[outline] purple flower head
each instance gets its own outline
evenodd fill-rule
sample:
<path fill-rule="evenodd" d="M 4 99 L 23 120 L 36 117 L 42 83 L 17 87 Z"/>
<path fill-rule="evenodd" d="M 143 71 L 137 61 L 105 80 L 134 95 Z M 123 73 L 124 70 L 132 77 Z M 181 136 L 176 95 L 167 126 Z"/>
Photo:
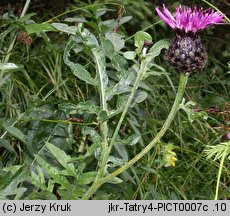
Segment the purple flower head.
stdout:
<path fill-rule="evenodd" d="M 156 10 L 161 19 L 165 21 L 170 27 L 174 29 L 178 29 L 186 33 L 191 32 L 195 33 L 200 30 L 202 30 L 208 27 L 216 24 L 223 23 L 224 14 L 221 13 L 213 10 L 214 9 L 210 9 L 204 10 L 203 8 L 199 9 L 195 6 L 193 9 L 189 7 L 184 6 L 180 6 L 176 8 L 176 11 L 174 15 L 171 14 L 164 4 L 163 5 L 163 11 L 162 13 L 158 7 L 156 7 Z"/>

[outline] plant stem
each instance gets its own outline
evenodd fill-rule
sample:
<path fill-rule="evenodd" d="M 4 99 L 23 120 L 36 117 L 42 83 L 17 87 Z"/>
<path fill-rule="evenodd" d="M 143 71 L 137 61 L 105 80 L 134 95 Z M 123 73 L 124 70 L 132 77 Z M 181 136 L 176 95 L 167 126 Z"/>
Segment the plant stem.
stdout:
<path fill-rule="evenodd" d="M 223 153 L 223 156 L 222 156 L 220 164 L 217 178 L 216 191 L 214 200 L 218 200 L 218 195 L 220 183 L 220 180 L 222 171 L 225 158 L 229 148 L 230 148 L 230 142 L 229 140 L 228 144 L 227 144 L 225 149 Z"/>
<path fill-rule="evenodd" d="M 106 149 L 103 143 L 102 150 L 102 160 L 99 168 L 97 177 L 96 177 L 94 182 L 86 193 L 87 195 L 88 193 L 87 192 L 92 190 L 93 191 L 95 192 L 97 190 L 93 190 L 97 188 L 98 188 L 97 185 L 104 176 L 105 175 L 106 167 L 109 155 L 111 151 L 116 139 L 121 126 L 129 107 L 132 101 L 136 91 L 143 76 L 146 73 L 147 69 L 147 65 L 148 65 L 150 60 L 145 59 L 141 64 L 140 69 L 137 74 L 137 76 L 127 102 L 122 113 L 116 128 L 111 139 L 110 146 L 107 148 Z"/>
<path fill-rule="evenodd" d="M 138 154 L 124 165 L 109 175 L 101 179 L 93 184 L 85 194 L 82 198 L 83 199 L 89 199 L 97 190 L 101 185 L 105 183 L 109 180 L 125 171 L 127 169 L 139 160 L 153 148 L 157 142 L 158 142 L 168 129 L 176 114 L 179 109 L 179 106 L 183 97 L 188 78 L 188 74 L 180 73 L 180 78 L 179 85 L 175 100 L 171 110 L 164 124 L 161 129 L 153 140 Z"/>
<path fill-rule="evenodd" d="M 96 49 L 92 51 L 95 59 L 96 66 L 98 71 L 100 83 L 100 100 L 102 108 L 102 110 L 106 112 L 108 111 L 107 106 L 105 92 L 107 83 L 106 78 L 107 80 L 105 65 L 105 58 L 103 53 L 99 50 Z M 107 121 L 102 121 L 104 122 L 100 123 L 100 130 L 102 134 L 102 140 L 101 153 L 102 151 L 101 157 L 102 157 L 100 162 L 98 171 L 95 181 L 99 181 L 97 180 L 100 179 L 105 175 L 106 170 L 106 166 L 109 154 L 108 145 L 108 126 Z"/>
<path fill-rule="evenodd" d="M 145 72 L 145 67 L 141 67 L 141 68 L 138 74 L 137 75 L 136 79 L 133 86 L 132 90 L 125 106 L 118 123 L 116 127 L 112 137 L 111 140 L 109 147 L 109 151 L 110 153 L 115 142 L 121 126 L 124 119 L 132 101 L 137 90 L 142 77 Z"/>
<path fill-rule="evenodd" d="M 63 16 L 69 13 L 75 12 L 79 10 L 83 10 L 84 12 L 88 11 L 84 9 L 97 7 L 99 8 L 105 5 L 109 5 L 113 6 L 120 7 L 124 8 L 125 7 L 121 5 L 116 3 L 99 3 L 97 4 L 91 4 L 86 6 L 80 7 L 75 7 L 75 8 L 71 10 L 67 10 L 67 11 L 56 16 L 51 18 L 50 20 L 43 22 L 44 23 L 49 23 L 55 21 L 57 21 L 59 17 Z"/>
<path fill-rule="evenodd" d="M 25 4 L 22 12 L 20 16 L 21 17 L 23 17 L 26 13 L 29 7 L 30 3 L 31 0 L 27 0 Z"/>

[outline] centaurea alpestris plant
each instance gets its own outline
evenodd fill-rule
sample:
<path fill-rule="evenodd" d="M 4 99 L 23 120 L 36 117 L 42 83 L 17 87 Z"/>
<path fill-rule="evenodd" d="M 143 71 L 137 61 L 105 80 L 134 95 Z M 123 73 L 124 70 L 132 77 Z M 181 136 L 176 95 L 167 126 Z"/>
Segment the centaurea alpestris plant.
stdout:
<path fill-rule="evenodd" d="M 169 12 L 167 8 L 163 5 L 164 9 L 164 13 L 161 12 L 157 6 L 156 10 L 159 16 L 176 31 L 177 35 L 170 46 L 168 51 L 166 55 L 166 58 L 173 67 L 180 71 L 180 80 L 178 89 L 174 103 L 168 116 L 164 124 L 161 129 L 152 141 L 138 154 L 124 165 L 109 175 L 104 177 L 100 179 L 92 185 L 82 198 L 87 199 L 91 197 L 97 190 L 100 186 L 112 178 L 118 175 L 127 169 L 135 163 L 154 147 L 156 143 L 160 141 L 161 137 L 165 134 L 174 118 L 179 108 L 185 89 L 189 74 L 194 71 L 203 69 L 204 66 L 207 60 L 207 53 L 201 42 L 200 37 L 196 33 L 200 30 L 204 29 L 210 26 L 215 24 L 222 23 L 224 15 L 221 14 L 210 9 L 208 10 L 198 9 L 195 6 L 194 9 L 182 6 L 178 7 L 174 16 Z M 143 59 L 142 65 L 146 64 L 145 63 L 146 59 Z M 141 65 L 139 70 L 144 69 Z M 143 73 L 143 71 L 139 71 L 139 73 Z M 153 46 L 151 49 L 155 48 Z"/>

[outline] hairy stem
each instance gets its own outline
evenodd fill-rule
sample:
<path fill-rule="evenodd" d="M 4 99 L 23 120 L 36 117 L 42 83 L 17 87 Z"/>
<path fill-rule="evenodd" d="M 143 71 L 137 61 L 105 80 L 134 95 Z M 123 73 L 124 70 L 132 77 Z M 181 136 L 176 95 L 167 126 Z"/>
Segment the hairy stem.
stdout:
<path fill-rule="evenodd" d="M 95 58 L 95 61 L 99 76 L 100 82 L 100 97 L 101 104 L 103 111 L 107 112 L 107 106 L 105 92 L 107 82 L 105 74 L 105 60 L 104 56 L 101 52 L 100 50 L 95 50 L 94 49 L 93 54 Z M 103 121 L 105 122 L 100 123 L 100 129 L 102 134 L 102 138 L 103 140 L 101 152 L 102 152 L 102 158 L 100 164 L 100 165 L 95 181 L 103 177 L 106 171 L 106 166 L 109 154 L 108 145 L 108 126 L 107 121 Z"/>
<path fill-rule="evenodd" d="M 176 114 L 179 109 L 179 106 L 183 97 L 188 78 L 188 74 L 181 73 L 180 76 L 179 86 L 178 89 L 174 103 L 170 112 L 164 124 L 161 129 L 153 140 L 138 154 L 124 165 L 109 175 L 101 179 L 93 184 L 85 194 L 82 198 L 83 199 L 89 199 L 97 190 L 101 185 L 105 183 L 109 180 L 125 171 L 139 160 L 153 148 L 157 142 L 158 142 L 168 129 L 170 125 L 175 117 Z"/>
<path fill-rule="evenodd" d="M 113 146 L 115 142 L 120 129 L 123 121 L 130 106 L 132 102 L 137 89 L 140 83 L 142 77 L 145 72 L 145 67 L 141 67 L 141 68 L 137 76 L 133 86 L 132 90 L 125 106 L 118 123 L 116 127 L 112 137 L 111 140 L 109 147 L 109 151 L 111 151 Z"/>
<path fill-rule="evenodd" d="M 90 197 L 91 195 L 87 195 L 89 191 L 90 194 L 92 193 L 90 191 L 96 191 L 98 187 L 98 184 L 104 176 L 105 175 L 106 167 L 109 155 L 111 151 L 116 139 L 121 126 L 130 105 L 131 104 L 135 94 L 136 90 L 137 90 L 141 80 L 147 70 L 147 65 L 149 64 L 149 60 L 144 60 L 141 64 L 140 69 L 137 74 L 137 76 L 130 94 L 127 102 L 122 113 L 116 128 L 111 139 L 111 141 L 109 147 L 107 148 L 102 149 L 102 160 L 99 167 L 98 174 L 94 182 L 86 193 L 85 197 Z"/>

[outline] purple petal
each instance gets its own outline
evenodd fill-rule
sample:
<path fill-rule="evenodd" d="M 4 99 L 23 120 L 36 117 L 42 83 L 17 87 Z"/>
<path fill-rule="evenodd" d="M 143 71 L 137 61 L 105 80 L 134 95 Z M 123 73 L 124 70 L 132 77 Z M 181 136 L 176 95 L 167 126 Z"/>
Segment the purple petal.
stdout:
<path fill-rule="evenodd" d="M 173 20 L 174 21 L 175 21 L 174 17 L 172 15 L 169 11 L 165 6 L 163 3 L 164 12 L 165 14 L 168 18 L 169 19 Z"/>
<path fill-rule="evenodd" d="M 179 29 L 186 32 L 186 33 L 191 31 L 195 33 L 196 32 L 200 30 L 202 30 L 210 26 L 217 24 L 221 24 L 225 23 L 223 21 L 224 15 L 219 12 L 212 10 L 214 9 L 209 9 L 205 10 L 202 8 L 198 9 L 196 5 L 193 9 L 185 6 L 180 6 L 176 8 L 176 11 L 174 15 L 171 14 L 164 4 L 163 5 L 163 12 L 160 11 L 158 7 L 156 7 L 156 10 L 161 19 L 165 21 L 171 28 L 175 29 Z"/>
<path fill-rule="evenodd" d="M 170 18 L 169 18 L 162 13 L 159 9 L 160 8 L 156 7 L 156 11 L 161 19 L 165 21 L 170 27 L 174 29 L 176 27 L 172 19 L 171 21 Z"/>

